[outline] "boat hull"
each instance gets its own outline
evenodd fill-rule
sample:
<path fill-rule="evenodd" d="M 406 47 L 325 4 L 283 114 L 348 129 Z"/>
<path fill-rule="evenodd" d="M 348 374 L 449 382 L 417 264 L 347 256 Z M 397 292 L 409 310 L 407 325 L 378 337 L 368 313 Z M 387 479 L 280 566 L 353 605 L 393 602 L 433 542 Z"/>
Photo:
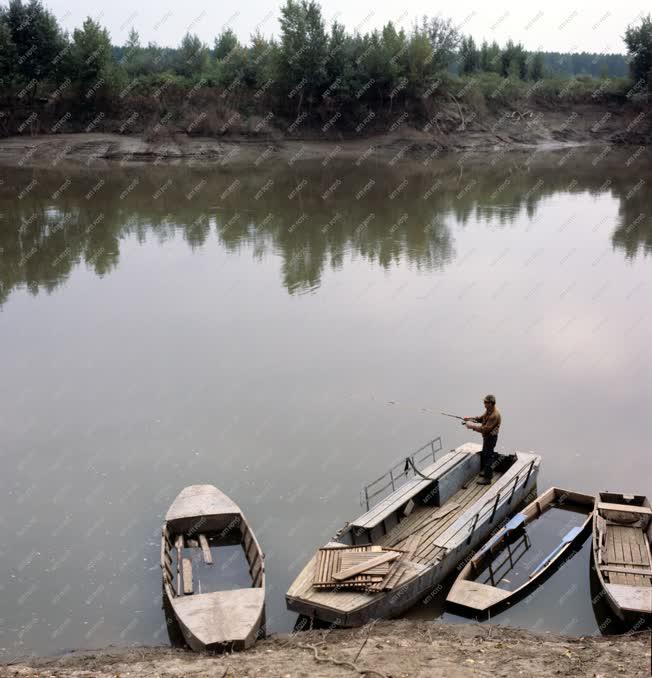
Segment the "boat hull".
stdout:
<path fill-rule="evenodd" d="M 463 610 L 485 614 L 492 612 L 518 601 L 552 574 L 559 564 L 572 553 L 587 537 L 591 530 L 594 496 L 554 487 L 545 491 L 519 513 L 520 522 L 516 528 L 524 527 L 538 519 L 552 502 L 560 502 L 585 509 L 586 516 L 575 536 L 563 545 L 538 573 L 513 591 L 507 591 L 494 586 L 475 582 L 471 578 L 476 568 L 481 566 L 484 558 L 488 558 L 510 537 L 509 524 L 505 525 L 504 531 L 493 538 L 491 544 L 486 544 L 483 550 L 470 560 L 461 571 L 447 596 L 447 603 Z"/>
<path fill-rule="evenodd" d="M 606 520 L 610 515 L 617 523 L 628 514 L 628 501 L 632 502 L 630 506 L 635 512 L 629 516 L 643 522 L 639 529 L 641 542 L 638 557 L 643 559 L 640 564 L 650 572 L 652 561 L 650 554 L 650 539 L 652 535 L 652 513 L 649 500 L 641 496 L 637 497 L 611 493 L 600 493 L 596 498 L 592 522 L 592 555 L 591 564 L 600 589 L 599 595 L 620 622 L 633 629 L 643 628 L 652 624 L 652 583 L 650 576 L 637 578 L 633 584 L 630 580 L 606 581 L 603 569 L 622 575 L 629 571 L 637 573 L 639 564 L 634 557 L 621 568 L 610 568 L 610 560 L 606 532 L 610 528 Z M 622 506 L 622 510 L 615 509 Z"/>
<path fill-rule="evenodd" d="M 162 531 L 161 550 L 161 564 L 163 579 L 164 608 L 170 610 L 187 645 L 195 651 L 221 651 L 242 650 L 251 647 L 258 637 L 264 635 L 265 613 L 265 578 L 264 555 L 243 514 L 235 503 L 215 487 L 208 485 L 194 485 L 182 490 L 169 509 Z M 210 546 L 241 544 L 245 555 L 252 587 L 195 593 L 192 558 L 183 558 L 184 550 L 190 548 L 196 559 L 196 566 L 201 553 L 202 567 L 214 565 Z M 198 586 L 201 591 L 201 577 Z"/>

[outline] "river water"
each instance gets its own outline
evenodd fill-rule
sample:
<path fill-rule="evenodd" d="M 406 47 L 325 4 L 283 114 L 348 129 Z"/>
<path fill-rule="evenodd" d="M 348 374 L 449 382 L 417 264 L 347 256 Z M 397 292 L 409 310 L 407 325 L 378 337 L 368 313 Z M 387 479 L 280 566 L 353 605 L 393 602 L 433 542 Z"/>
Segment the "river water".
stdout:
<path fill-rule="evenodd" d="M 629 152 L 601 153 L 597 150 L 471 158 L 459 155 L 430 163 L 300 162 L 247 168 L 162 166 L 32 170 L 0 169 L 0 471 L 0 651 L 3 659 L 80 648 L 167 642 L 158 562 L 160 526 L 167 507 L 183 485 L 214 483 L 241 505 L 266 553 L 268 622 L 270 630 L 290 630 L 296 618 L 284 606 L 284 592 L 314 549 L 359 512 L 359 488 L 401 457 L 439 434 L 447 450 L 477 436 L 438 413 L 480 414 L 484 393 L 495 392 L 504 417 L 499 447 L 542 453 L 539 490 L 553 485 L 589 492 L 607 489 L 650 494 L 651 460 L 647 427 L 652 391 L 649 352 L 651 337 L 652 228 L 649 160 Z M 588 545 L 527 602 L 498 618 L 503 623 L 580 634 L 599 632 L 588 590 Z M 442 613 L 439 599 L 409 613 L 433 620 Z"/>

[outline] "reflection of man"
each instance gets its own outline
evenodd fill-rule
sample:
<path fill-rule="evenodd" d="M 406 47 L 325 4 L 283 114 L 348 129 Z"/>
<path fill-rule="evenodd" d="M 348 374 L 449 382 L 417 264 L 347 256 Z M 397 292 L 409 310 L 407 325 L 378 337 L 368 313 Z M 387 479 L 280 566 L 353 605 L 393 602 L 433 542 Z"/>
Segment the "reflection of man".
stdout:
<path fill-rule="evenodd" d="M 489 485 L 491 482 L 493 472 L 492 463 L 500 426 L 501 422 L 501 415 L 499 411 L 496 407 L 496 399 L 494 395 L 488 395 L 484 398 L 485 412 L 477 417 L 464 417 L 465 426 L 470 429 L 481 433 L 483 438 L 483 445 L 481 453 L 481 479 L 478 484 Z"/>

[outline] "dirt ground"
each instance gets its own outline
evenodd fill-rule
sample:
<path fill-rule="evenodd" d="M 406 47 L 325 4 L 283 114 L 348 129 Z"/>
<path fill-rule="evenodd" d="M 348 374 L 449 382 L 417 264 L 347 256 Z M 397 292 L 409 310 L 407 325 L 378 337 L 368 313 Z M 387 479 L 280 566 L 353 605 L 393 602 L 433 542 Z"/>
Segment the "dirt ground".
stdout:
<path fill-rule="evenodd" d="M 218 137 L 189 136 L 184 129 L 166 129 L 165 134 L 155 138 L 102 132 L 13 136 L 0 139 L 0 165 L 26 167 L 43 167 L 73 164 L 86 167 L 130 163 L 180 164 L 201 163 L 235 166 L 262 163 L 275 158 L 293 164 L 300 160 L 358 159 L 372 154 L 374 159 L 391 163 L 407 160 L 433 159 L 446 152 L 482 153 L 533 149 L 548 150 L 585 145 L 626 145 L 636 147 L 652 141 L 652 114 L 633 108 L 613 108 L 595 105 L 582 105 L 574 108 L 540 109 L 521 111 L 502 110 L 477 116 L 473 111 L 460 115 L 455 108 L 442 108 L 440 117 L 419 128 L 404 124 L 373 134 L 344 137 L 313 130 L 299 136 L 282 129 L 270 129 L 256 136 L 225 135 Z"/>
<path fill-rule="evenodd" d="M 651 675 L 651 636 L 649 631 L 622 636 L 573 638 L 490 625 L 468 624 L 453 625 L 402 620 L 373 624 L 356 630 L 325 630 L 275 636 L 258 643 L 248 652 L 211 656 L 170 648 L 109 649 L 96 652 L 75 653 L 56 658 L 35 659 L 0 667 L 0 678 L 28 677 L 111 678 L 128 676 L 137 678 L 179 676 L 296 678 L 300 677 L 355 676 L 438 678 L 464 678 L 474 676 L 535 676 L 539 678 L 570 676 L 581 678 L 641 677 Z"/>

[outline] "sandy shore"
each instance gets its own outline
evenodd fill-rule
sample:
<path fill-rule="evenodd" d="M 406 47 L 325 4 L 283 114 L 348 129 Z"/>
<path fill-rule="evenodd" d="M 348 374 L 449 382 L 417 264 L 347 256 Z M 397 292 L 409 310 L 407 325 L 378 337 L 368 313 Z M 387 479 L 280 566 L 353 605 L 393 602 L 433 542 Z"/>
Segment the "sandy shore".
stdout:
<path fill-rule="evenodd" d="M 171 648 L 146 648 L 110 649 L 94 652 L 75 653 L 55 658 L 33 659 L 0 667 L 1 677 L 116 677 L 188 676 L 192 675 L 225 678 L 229 676 L 249 676 L 294 678 L 304 676 L 351 676 L 461 678 L 469 676 L 535 676 L 539 678 L 570 676 L 580 678 L 641 677 L 650 675 L 651 632 L 642 632 L 622 636 L 573 638 L 490 625 L 467 624 L 455 625 L 402 620 L 382 623 L 353 630 L 314 631 L 276 636 L 256 644 L 252 650 L 243 653 L 209 656 Z"/>

